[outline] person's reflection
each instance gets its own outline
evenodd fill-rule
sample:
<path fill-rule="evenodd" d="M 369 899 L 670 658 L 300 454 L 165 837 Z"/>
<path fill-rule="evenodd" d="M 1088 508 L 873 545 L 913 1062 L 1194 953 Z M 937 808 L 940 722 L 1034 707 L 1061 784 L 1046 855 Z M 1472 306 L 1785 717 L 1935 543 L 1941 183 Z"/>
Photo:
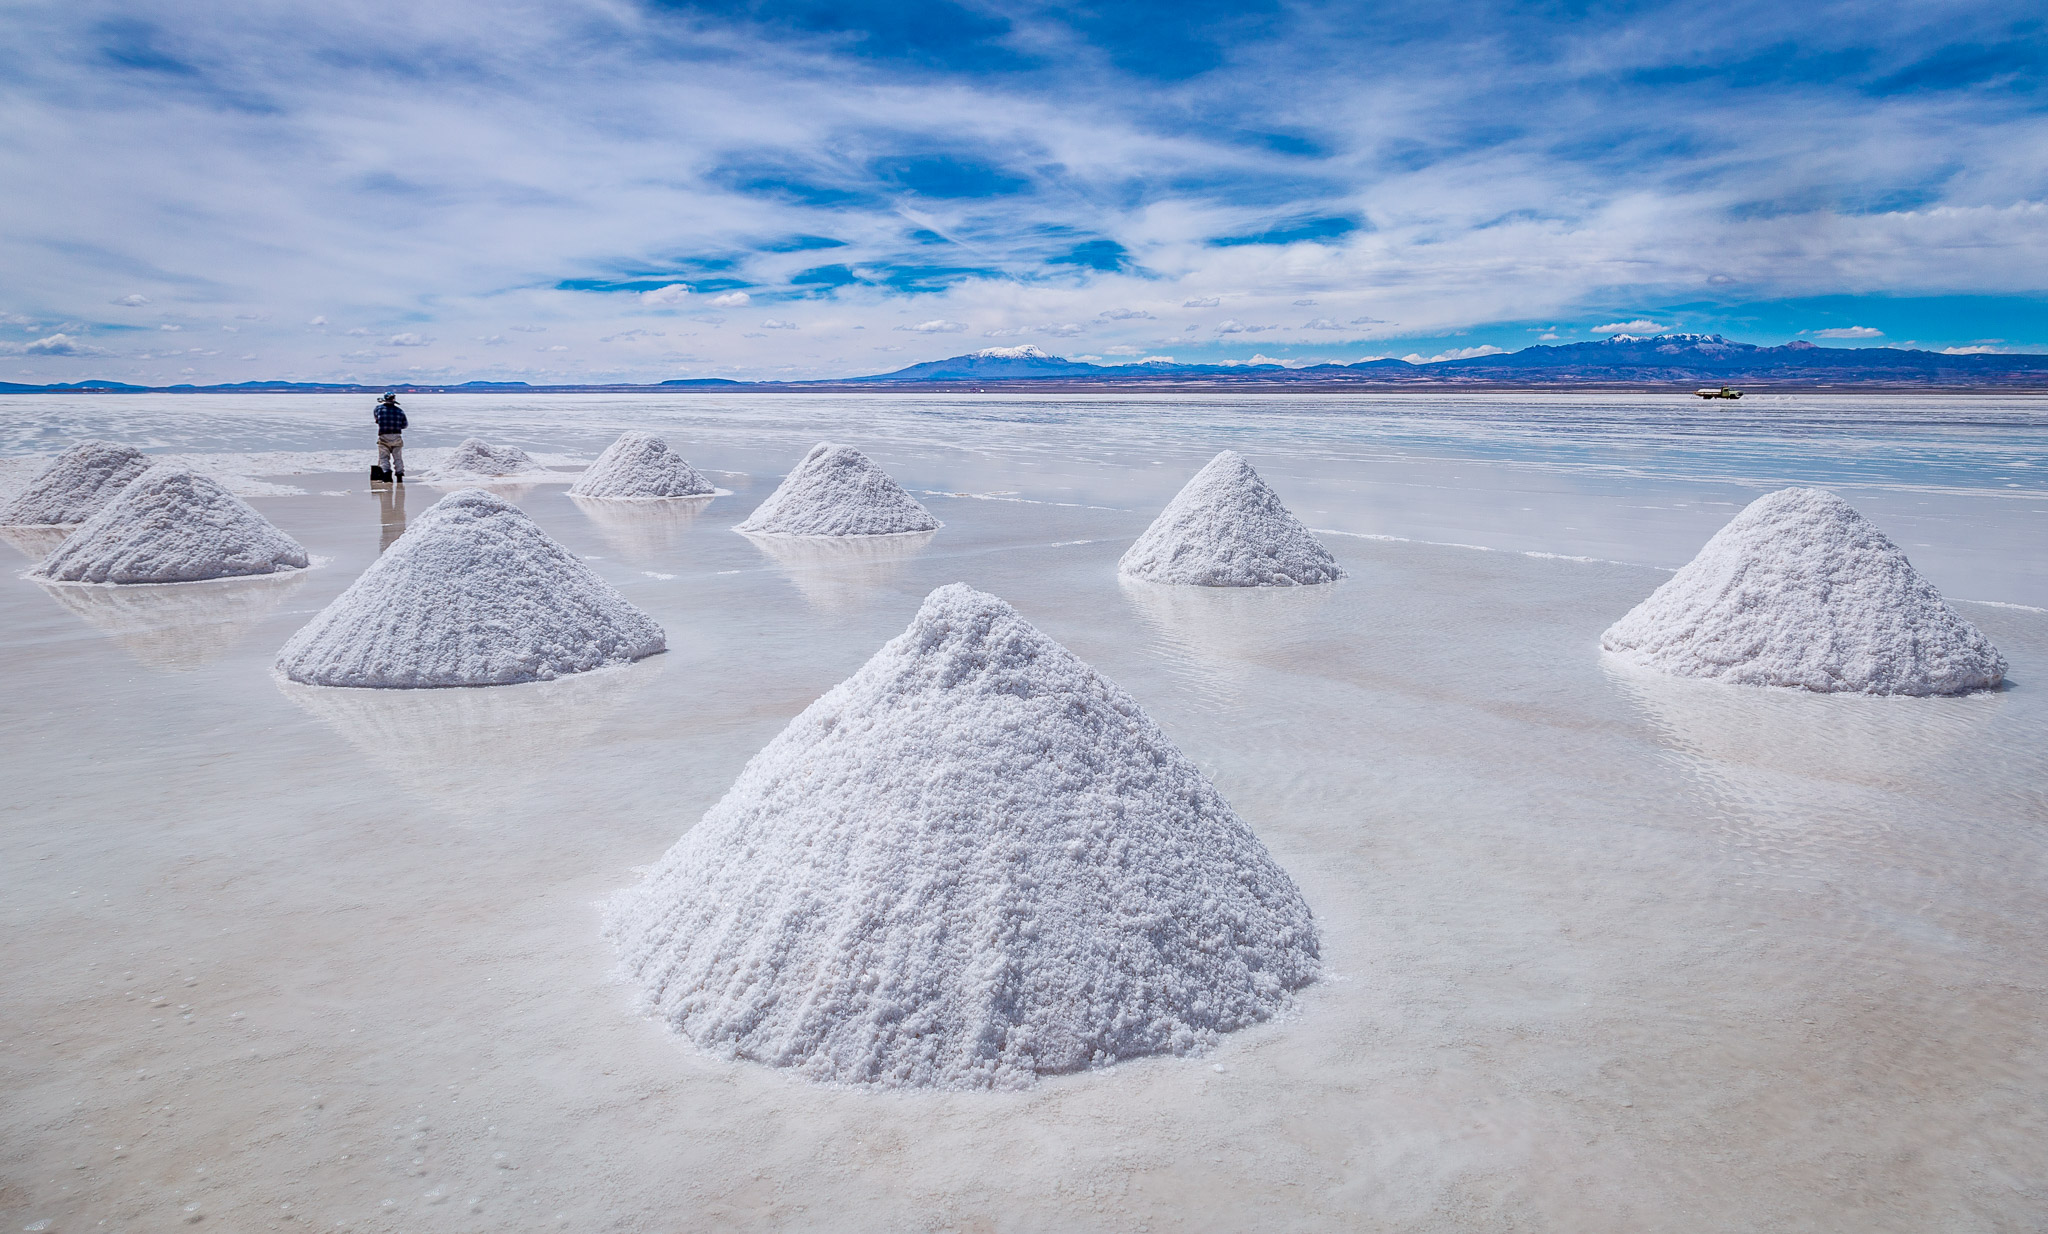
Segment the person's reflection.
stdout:
<path fill-rule="evenodd" d="M 405 486 L 398 484 L 385 484 L 377 488 L 380 504 L 380 516 L 381 532 L 380 553 L 390 548 L 393 543 L 406 529 Z"/>

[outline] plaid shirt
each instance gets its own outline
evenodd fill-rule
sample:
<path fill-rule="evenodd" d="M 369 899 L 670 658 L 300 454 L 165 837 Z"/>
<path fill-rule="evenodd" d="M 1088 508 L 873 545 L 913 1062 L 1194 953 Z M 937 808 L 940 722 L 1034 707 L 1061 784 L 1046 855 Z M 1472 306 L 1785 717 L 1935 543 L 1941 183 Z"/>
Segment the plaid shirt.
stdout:
<path fill-rule="evenodd" d="M 374 408 L 373 413 L 380 434 L 399 434 L 406 428 L 408 423 L 406 415 L 400 407 L 394 403 L 380 403 Z"/>

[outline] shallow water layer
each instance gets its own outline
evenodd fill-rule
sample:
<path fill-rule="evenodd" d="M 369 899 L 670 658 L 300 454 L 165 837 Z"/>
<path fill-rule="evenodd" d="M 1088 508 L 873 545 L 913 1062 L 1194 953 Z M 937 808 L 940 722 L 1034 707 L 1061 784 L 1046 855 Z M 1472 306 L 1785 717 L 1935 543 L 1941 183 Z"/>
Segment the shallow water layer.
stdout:
<path fill-rule="evenodd" d="M 2039 484 L 2001 497 L 1984 459 L 2042 460 L 2040 404 L 1970 404 L 1970 425 L 1821 422 L 1806 439 L 1686 417 L 1517 428 L 1520 403 L 1432 415 L 1418 404 L 1352 421 L 1292 400 L 1230 400 L 1209 420 L 1177 406 L 982 404 L 946 414 L 877 402 L 579 402 L 551 428 L 540 399 L 506 411 L 512 443 L 589 454 L 635 415 L 735 493 L 684 507 L 593 508 L 541 483 L 516 499 L 667 628 L 671 651 L 637 666 L 534 687 L 383 693 L 294 688 L 267 673 L 274 650 L 439 494 L 369 495 L 354 475 L 303 475 L 254 504 L 326 563 L 297 577 L 119 592 L 0 579 L 0 653 L 16 700 L 0 720 L 10 801 L 0 842 L 8 1000 L 0 1009 L 0 1211 L 19 1229 L 539 1229 L 1119 1229 L 2025 1230 L 2048 1211 L 2048 906 L 2048 716 L 2035 685 L 2048 652 L 2048 613 L 1963 602 L 2014 665 L 2008 690 L 1942 701 L 1826 697 L 1657 678 L 1602 659 L 1596 637 L 1747 497 L 1777 482 L 1827 482 L 1878 518 L 1951 595 L 2040 603 Z M 1131 692 L 1208 772 L 1301 885 L 1321 923 L 1330 972 L 1286 1018 L 1233 1036 L 1206 1058 L 1143 1060 L 1003 1094 L 846 1092 L 698 1054 L 637 1013 L 597 932 L 597 903 L 681 835 L 785 721 L 902 628 L 928 589 L 958 579 L 996 593 Z M 1193 466 L 1220 444 L 1244 449 L 1312 525 L 1408 539 L 1329 538 L 1350 579 L 1333 587 L 1248 593 L 1119 584 L 1114 560 Z M 865 552 L 791 552 L 729 531 L 818 436 L 861 444 L 924 496 L 945 527 Z M 247 415 L 248 434 L 201 440 L 187 403 L 49 402 L 53 425 L 180 450 L 323 451 L 327 402 Z M 479 430 L 485 408 L 448 399 L 449 442 Z"/>

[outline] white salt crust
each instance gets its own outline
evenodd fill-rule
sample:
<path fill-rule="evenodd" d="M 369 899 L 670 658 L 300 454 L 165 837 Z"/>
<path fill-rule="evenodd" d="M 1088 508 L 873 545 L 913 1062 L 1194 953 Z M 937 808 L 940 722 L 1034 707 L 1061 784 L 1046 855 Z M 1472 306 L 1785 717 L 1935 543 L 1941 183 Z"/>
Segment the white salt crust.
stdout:
<path fill-rule="evenodd" d="M 313 685 L 396 688 L 496 685 L 550 679 L 638 659 L 665 650 L 665 635 L 656 623 L 545 533 L 515 506 L 480 489 L 453 492 L 425 512 L 374 564 L 290 640 L 279 654 L 278 667 L 289 679 Z"/>
<path fill-rule="evenodd" d="M 707 1050 L 793 1069 L 813 1081 L 899 1087 L 1004 1088 L 1141 1055 L 1198 1052 L 1222 1034 L 1268 1018 L 1318 974 L 1318 932 L 1297 887 L 1204 776 L 1129 696 L 995 598 L 957 583 L 931 592 L 907 630 L 795 719 L 750 761 L 728 792 L 638 885 L 609 903 L 605 926 L 652 1013 Z"/>
<path fill-rule="evenodd" d="M 1235 587 L 1306 585 L 1333 582 L 1345 576 L 1335 559 L 1306 526 L 1294 516 L 1240 454 L 1225 449 L 1190 480 L 1119 561 L 1119 572 L 1127 577 L 1169 584 Z"/>
<path fill-rule="evenodd" d="M 941 526 L 937 519 L 867 456 L 853 447 L 824 443 L 813 448 L 767 500 L 734 529 L 742 533 L 791 536 L 884 535 L 931 531 Z"/>
<path fill-rule="evenodd" d="M 176 583 L 275 573 L 308 567 L 306 550 L 218 481 L 184 467 L 162 464 L 150 467 L 50 553 L 29 575 L 42 581 L 126 584 Z"/>
<path fill-rule="evenodd" d="M 150 466 L 148 457 L 132 447 L 89 440 L 67 449 L 31 482 L 23 492 L 0 509 L 0 525 L 77 525 L 97 514 Z"/>
<path fill-rule="evenodd" d="M 485 479 L 525 474 L 540 469 L 533 459 L 517 447 L 491 444 L 479 438 L 472 437 L 464 440 L 434 469 L 433 476 L 438 479 L 455 480 L 479 478 Z"/>
<path fill-rule="evenodd" d="M 2004 658 L 1976 627 L 1957 614 L 1895 544 L 1843 500 L 1824 489 L 1787 488 L 1754 500 L 1707 543 L 1695 558 L 1602 635 L 1601 646 L 1632 662 L 1671 674 L 1826 692 L 1920 695 L 1956 694 L 2000 685 L 2007 666 Z"/>
<path fill-rule="evenodd" d="M 570 495 L 598 499 L 648 499 L 708 496 L 715 492 L 713 484 L 657 436 L 648 432 L 630 431 L 622 434 L 569 489 Z"/>

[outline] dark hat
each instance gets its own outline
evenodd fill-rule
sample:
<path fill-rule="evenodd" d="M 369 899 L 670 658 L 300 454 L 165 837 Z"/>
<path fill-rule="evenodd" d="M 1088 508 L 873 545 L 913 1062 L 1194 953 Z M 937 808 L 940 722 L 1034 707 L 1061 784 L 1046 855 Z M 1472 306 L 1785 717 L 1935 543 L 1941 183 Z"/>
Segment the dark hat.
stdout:
<path fill-rule="evenodd" d="M 395 402 L 397 395 L 393 392 L 387 392 L 382 395 L 381 401 L 388 402 Z"/>

